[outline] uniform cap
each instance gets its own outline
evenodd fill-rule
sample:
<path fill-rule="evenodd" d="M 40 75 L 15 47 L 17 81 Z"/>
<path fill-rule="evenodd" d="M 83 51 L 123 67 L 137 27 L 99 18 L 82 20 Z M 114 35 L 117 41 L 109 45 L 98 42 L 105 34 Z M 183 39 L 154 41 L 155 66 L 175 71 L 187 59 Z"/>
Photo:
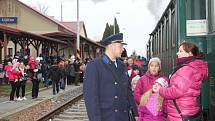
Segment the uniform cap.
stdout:
<path fill-rule="evenodd" d="M 127 44 L 123 42 L 123 33 L 117 33 L 119 34 L 115 34 L 108 37 L 101 41 L 102 44 L 106 46 L 113 43 L 121 43 L 125 45 L 127 45 Z"/>

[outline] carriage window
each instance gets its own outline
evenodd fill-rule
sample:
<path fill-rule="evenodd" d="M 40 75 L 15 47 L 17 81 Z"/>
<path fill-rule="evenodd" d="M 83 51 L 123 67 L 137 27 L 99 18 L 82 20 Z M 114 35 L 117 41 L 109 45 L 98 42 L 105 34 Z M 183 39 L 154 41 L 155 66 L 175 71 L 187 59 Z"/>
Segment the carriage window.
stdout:
<path fill-rule="evenodd" d="M 156 45 L 156 35 L 154 33 L 152 43 L 152 53 L 155 54 L 157 52 L 155 51 Z"/>
<path fill-rule="evenodd" d="M 170 49 L 169 48 L 169 38 L 170 40 L 169 35 L 169 21 L 167 19 L 166 26 L 166 50 Z"/>
<path fill-rule="evenodd" d="M 165 48 L 166 44 L 166 20 L 165 20 L 163 25 L 162 28 L 162 51 L 165 51 L 166 47 Z"/>
<path fill-rule="evenodd" d="M 186 16 L 187 20 L 193 20 L 206 19 L 206 0 L 187 0 L 186 3 Z"/>
<path fill-rule="evenodd" d="M 158 54 L 162 53 L 161 52 L 162 45 L 161 44 L 161 29 L 159 29 L 158 34 Z"/>
<path fill-rule="evenodd" d="M 158 36 L 158 32 L 156 32 L 156 54 L 158 54 L 159 46 L 159 42 L 158 44 L 159 41 Z"/>
<path fill-rule="evenodd" d="M 208 32 L 206 16 L 206 0 L 187 0 L 186 3 L 186 33 L 187 36 L 193 36 L 206 35 Z"/>
<path fill-rule="evenodd" d="M 172 46 L 170 47 L 175 47 L 177 38 L 176 33 L 177 32 L 176 29 L 176 18 L 175 11 L 172 11 L 172 13 L 171 20 L 172 18 L 171 23 L 171 36 L 172 34 L 171 38 Z"/>
<path fill-rule="evenodd" d="M 215 31 L 215 0 L 211 0 L 211 22 L 212 26 L 211 27 L 212 31 Z"/>

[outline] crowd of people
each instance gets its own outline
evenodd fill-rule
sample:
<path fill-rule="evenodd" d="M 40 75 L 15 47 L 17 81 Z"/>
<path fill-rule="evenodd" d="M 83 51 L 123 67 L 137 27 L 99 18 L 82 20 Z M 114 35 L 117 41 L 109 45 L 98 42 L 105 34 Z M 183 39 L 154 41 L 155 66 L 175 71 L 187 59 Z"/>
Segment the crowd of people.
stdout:
<path fill-rule="evenodd" d="M 38 97 L 39 92 L 40 84 L 45 87 L 49 88 L 51 84 L 52 85 L 53 91 L 52 90 L 53 95 L 55 95 L 60 92 L 60 88 L 63 92 L 65 89 L 65 84 L 70 85 L 74 84 L 75 86 L 79 86 L 79 82 L 83 82 L 83 74 L 85 69 L 85 65 L 89 60 L 90 59 L 86 59 L 84 63 L 79 59 L 72 55 L 67 60 L 63 57 L 55 56 L 48 56 L 39 55 L 41 56 L 35 58 L 32 56 L 25 55 L 23 56 L 18 52 L 13 58 L 9 56 L 4 60 L 4 64 L 0 64 L 0 84 L 10 84 L 11 86 L 10 98 L 8 99 L 11 101 L 16 101 L 27 100 L 26 95 L 25 97 L 26 89 L 26 83 L 31 82 L 32 82 L 32 99 L 34 99 Z"/>
<path fill-rule="evenodd" d="M 91 59 L 86 59 L 84 63 L 73 55 L 67 60 L 62 57 L 53 56 L 47 57 L 41 55 L 35 59 L 34 57 L 25 55 L 25 56 L 16 55 L 14 58 L 7 58 L 4 60 L 4 64 L 0 64 L 0 83 L 6 83 L 11 85 L 10 101 L 19 100 L 26 100 L 25 93 L 25 86 L 28 81 L 32 81 L 32 99 L 38 98 L 39 84 L 41 81 L 47 87 L 52 83 L 53 91 L 53 95 L 59 94 L 60 89 L 65 90 L 65 84 L 73 84 L 79 87 L 79 82 L 83 80 L 84 84 L 83 90 L 85 102 L 89 119 L 93 121 L 131 121 L 135 120 L 142 121 L 186 121 L 190 120 L 195 121 L 202 121 L 202 113 L 199 101 L 198 101 L 201 91 L 201 86 L 204 80 L 206 80 L 208 75 L 208 68 L 203 55 L 195 44 L 188 42 L 182 42 L 179 47 L 177 54 L 176 63 L 177 65 L 168 78 L 162 74 L 161 61 L 158 57 L 154 57 L 147 61 L 144 57 L 134 56 L 121 58 L 123 47 L 122 34 L 117 34 L 109 37 L 102 41 L 102 42 L 106 48 L 105 53 L 99 57 L 91 61 Z M 21 95 L 20 94 L 20 89 L 22 90 Z"/>

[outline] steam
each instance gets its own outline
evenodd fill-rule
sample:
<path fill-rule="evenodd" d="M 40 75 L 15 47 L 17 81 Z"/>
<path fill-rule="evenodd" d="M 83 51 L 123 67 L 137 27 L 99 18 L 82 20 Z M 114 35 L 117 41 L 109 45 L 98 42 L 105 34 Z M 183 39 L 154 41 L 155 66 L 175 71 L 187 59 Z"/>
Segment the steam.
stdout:
<path fill-rule="evenodd" d="M 91 0 L 95 3 L 97 3 L 107 1 L 105 0 Z"/>
<path fill-rule="evenodd" d="M 160 7 L 161 4 L 162 6 L 162 1 L 164 0 L 149 0 L 147 6 L 147 7 L 150 12 L 150 13 L 154 15 L 155 20 L 159 20 L 160 16 L 160 11 L 159 13 Z"/>
<path fill-rule="evenodd" d="M 154 17 L 157 22 L 160 18 L 161 16 L 161 15 L 166 7 L 170 0 L 146 0 L 148 1 L 147 6 L 147 7 L 150 12 Z M 106 0 L 90 0 L 95 3 L 104 2 L 108 0 Z M 137 0 L 131 0 L 134 2 Z"/>

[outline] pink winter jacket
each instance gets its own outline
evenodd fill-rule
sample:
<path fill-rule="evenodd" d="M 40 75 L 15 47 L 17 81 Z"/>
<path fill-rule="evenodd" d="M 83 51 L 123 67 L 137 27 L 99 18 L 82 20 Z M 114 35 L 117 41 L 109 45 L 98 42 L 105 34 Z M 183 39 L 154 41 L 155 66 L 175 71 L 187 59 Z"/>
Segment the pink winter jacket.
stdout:
<path fill-rule="evenodd" d="M 166 88 L 161 87 L 159 91 L 159 92 L 161 96 L 167 99 L 167 106 L 168 120 L 171 121 L 181 121 L 181 118 L 174 105 L 173 100 L 174 99 L 176 99 L 177 104 L 181 111 L 183 115 L 193 115 L 197 113 L 198 113 L 199 109 L 198 103 L 196 101 L 196 97 L 200 95 L 201 85 L 203 80 L 207 79 L 208 73 L 208 69 L 207 64 L 208 63 L 201 60 L 196 60 L 184 65 L 174 73 L 170 79 L 170 87 Z"/>

